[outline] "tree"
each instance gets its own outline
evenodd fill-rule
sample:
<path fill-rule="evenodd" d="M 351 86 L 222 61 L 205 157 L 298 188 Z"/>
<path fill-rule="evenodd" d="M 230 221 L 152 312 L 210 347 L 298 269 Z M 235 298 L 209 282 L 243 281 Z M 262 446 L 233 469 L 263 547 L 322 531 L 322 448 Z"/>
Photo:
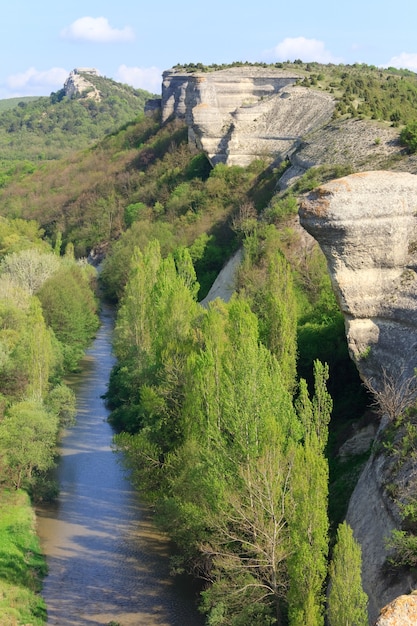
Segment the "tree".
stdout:
<path fill-rule="evenodd" d="M 327 613 L 330 626 L 368 626 L 367 603 L 367 594 L 362 590 L 361 571 L 361 547 L 355 540 L 351 527 L 344 521 L 337 529 L 337 539 L 329 569 L 330 579 L 330 588 L 328 598 L 328 606 Z"/>
<path fill-rule="evenodd" d="M 264 625 L 280 621 L 283 601 L 286 591 L 286 561 L 288 557 L 288 531 L 285 506 L 289 482 L 288 450 L 301 433 L 289 393 L 276 358 L 259 341 L 257 320 L 244 297 L 234 297 L 228 305 L 215 302 L 210 305 L 201 325 L 202 339 L 199 353 L 189 361 L 186 417 L 195 445 L 190 447 L 191 436 L 185 444 L 188 454 L 182 456 L 180 486 L 173 480 L 172 492 L 184 502 L 199 506 L 201 512 L 195 519 L 204 519 L 206 530 L 201 536 L 199 549 L 212 565 L 210 574 L 213 584 L 204 594 L 204 603 L 211 624 L 243 624 L 252 622 Z M 198 449 L 198 458 L 190 454 L 191 449 Z"/>
<path fill-rule="evenodd" d="M 31 398 L 41 401 L 48 390 L 50 377 L 58 360 L 53 334 L 46 326 L 39 300 L 35 297 L 29 297 L 27 308 L 19 311 L 10 303 L 0 301 L 0 345 L 3 349 L 3 356 L 7 358 L 0 365 L 0 382 L 3 393 L 13 399 Z"/>
<path fill-rule="evenodd" d="M 400 134 L 400 139 L 403 145 L 404 145 L 408 148 L 409 152 L 413 153 L 417 151 L 417 121 L 412 121 L 407 124 Z"/>
<path fill-rule="evenodd" d="M 71 388 L 64 384 L 60 383 L 52 388 L 45 399 L 45 405 L 49 411 L 58 417 L 60 426 L 66 427 L 70 426 L 74 423 L 76 414 L 76 401 L 75 394 Z"/>
<path fill-rule="evenodd" d="M 210 609 L 212 624 L 248 623 L 245 619 L 260 625 L 282 623 L 283 605 L 287 590 L 286 562 L 289 555 L 288 531 L 285 504 L 289 482 L 290 466 L 280 446 L 271 441 L 270 445 L 255 463 L 242 465 L 238 471 L 239 477 L 236 483 L 230 484 L 219 512 L 209 520 L 213 529 L 209 542 L 201 546 L 201 550 L 208 555 L 213 562 L 214 582 L 210 590 L 203 594 L 206 609 Z M 221 621 L 213 618 L 221 605 L 222 609 Z"/>
<path fill-rule="evenodd" d="M 301 380 L 297 408 L 304 432 L 304 441 L 294 446 L 291 476 L 287 506 L 289 531 L 290 556 L 288 560 L 289 586 L 288 598 L 290 626 L 321 626 L 324 622 L 324 582 L 327 574 L 328 528 L 327 506 L 328 500 L 328 464 L 324 452 L 327 441 L 328 425 L 331 409 L 331 400 L 326 388 L 326 382 L 328 378 L 328 367 L 316 361 L 314 365 L 315 383 L 315 395 L 312 402 L 309 397 L 305 381 Z"/>
<path fill-rule="evenodd" d="M 373 404 L 381 418 L 387 416 L 391 422 L 400 421 L 407 409 L 414 405 L 417 397 L 417 382 L 416 371 L 411 376 L 407 376 L 403 368 L 393 374 L 389 373 L 383 366 L 378 380 L 371 378 L 365 380 L 365 385 L 372 394 L 374 399 Z"/>
<path fill-rule="evenodd" d="M 97 306 L 93 292 L 89 284 L 88 277 L 84 273 L 83 269 L 74 263 L 63 265 L 60 270 L 56 272 L 46 280 L 40 288 L 37 295 L 41 302 L 44 316 L 47 323 L 53 330 L 57 338 L 62 345 L 64 357 L 64 365 L 67 371 L 75 370 L 81 357 L 95 334 L 99 325 L 97 313 Z"/>
<path fill-rule="evenodd" d="M 30 486 L 33 482 L 36 471 L 45 471 L 52 467 L 54 462 L 55 443 L 58 425 L 57 417 L 46 411 L 42 404 L 36 401 L 30 401 L 26 400 L 15 404 L 9 409 L 5 417 L 0 423 L 0 449 L 3 460 L 5 475 L 3 479 L 8 486 L 13 486 L 17 489 Z"/>
<path fill-rule="evenodd" d="M 61 267 L 60 259 L 54 253 L 43 253 L 34 248 L 24 250 L 20 252 L 14 252 L 6 256 L 0 264 L 0 274 L 4 274 L 8 275 L 20 286 L 24 288 L 31 294 L 36 293 L 45 281 Z"/>

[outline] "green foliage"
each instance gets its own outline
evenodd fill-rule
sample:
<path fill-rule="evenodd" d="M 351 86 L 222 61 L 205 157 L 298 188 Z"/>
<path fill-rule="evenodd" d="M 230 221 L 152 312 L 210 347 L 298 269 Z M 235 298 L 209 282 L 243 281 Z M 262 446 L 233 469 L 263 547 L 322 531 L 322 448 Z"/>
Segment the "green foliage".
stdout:
<path fill-rule="evenodd" d="M 351 166 L 347 165 L 322 165 L 309 168 L 305 174 L 292 186 L 292 193 L 299 194 L 305 193 L 330 180 L 346 176 L 353 173 Z"/>
<path fill-rule="evenodd" d="M 97 315 L 97 304 L 89 283 L 89 278 L 81 268 L 74 263 L 63 267 L 44 282 L 37 295 L 42 305 L 43 314 L 47 323 L 51 327 L 62 346 L 64 358 L 64 366 L 67 371 L 74 371 L 77 367 L 81 357 L 97 331 L 99 323 Z"/>
<path fill-rule="evenodd" d="M 57 417 L 46 411 L 42 404 L 32 401 L 25 401 L 14 404 L 8 411 L 0 424 L 0 448 L 5 468 L 2 473 L 2 481 L 5 486 L 19 489 L 23 487 L 27 488 L 35 481 L 37 472 L 44 472 L 53 466 L 58 422 Z"/>
<path fill-rule="evenodd" d="M 60 427 L 67 427 L 73 425 L 75 421 L 76 411 L 76 399 L 73 390 L 63 383 L 60 383 L 52 388 L 45 399 L 45 405 L 47 410 L 58 417 Z"/>
<path fill-rule="evenodd" d="M 13 219 L 9 219 L 2 217 L 0 219 L 0 259 L 11 253 L 16 253 L 29 248 L 35 248 L 42 251 L 48 251 L 49 247 L 43 239 L 43 231 L 39 228 L 39 224 L 33 220 Z"/>
<path fill-rule="evenodd" d="M 328 499 L 328 463 L 324 453 L 327 442 L 328 428 L 332 403 L 326 388 L 329 368 L 316 361 L 315 366 L 315 395 L 312 402 L 309 398 L 305 381 L 301 380 L 297 408 L 304 431 L 304 442 L 295 447 L 290 483 L 288 509 L 289 537 L 290 555 L 288 561 L 289 589 L 288 591 L 289 621 L 290 626 L 320 626 L 324 624 L 324 584 L 327 573 L 328 531 L 327 505 Z"/>
<path fill-rule="evenodd" d="M 393 551 L 393 555 L 389 558 L 389 562 L 396 567 L 400 567 L 415 568 L 417 564 L 417 536 L 404 530 L 393 530 L 387 542 L 387 548 Z"/>
<path fill-rule="evenodd" d="M 400 134 L 400 139 L 402 144 L 406 146 L 409 152 L 414 153 L 417 151 L 417 121 L 413 120 L 406 125 L 402 130 Z"/>
<path fill-rule="evenodd" d="M 41 586 L 41 579 L 46 573 L 46 564 L 42 556 L 38 538 L 35 531 L 35 516 L 30 504 L 28 496 L 21 491 L 2 491 L 0 506 L 0 612 L 3 624 L 30 624 L 34 626 L 42 626 L 46 621 L 46 606 L 39 593 Z"/>
<path fill-rule="evenodd" d="M 101 101 L 97 102 L 83 94 L 74 98 L 65 98 L 63 90 L 46 97 L 27 99 L 21 99 L 17 106 L 5 108 L 0 106 L 0 147 L 3 159 L 8 161 L 25 159 L 34 162 L 59 158 L 77 149 L 82 149 L 133 120 L 143 111 L 146 100 L 152 95 L 148 92 L 134 89 L 106 78 L 88 75 L 87 79 L 94 84 L 101 94 Z"/>
<path fill-rule="evenodd" d="M 360 546 L 354 538 L 351 527 L 344 521 L 337 529 L 337 539 L 329 569 L 330 579 L 330 589 L 328 599 L 328 613 L 329 626 L 368 626 L 367 601 L 367 596 L 362 589 L 361 572 L 362 559 Z"/>

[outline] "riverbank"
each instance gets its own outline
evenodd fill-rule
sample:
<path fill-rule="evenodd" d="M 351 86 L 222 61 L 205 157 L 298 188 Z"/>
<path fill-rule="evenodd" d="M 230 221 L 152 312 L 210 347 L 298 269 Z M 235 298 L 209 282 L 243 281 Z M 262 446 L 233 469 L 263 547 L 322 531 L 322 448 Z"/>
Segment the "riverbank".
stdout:
<path fill-rule="evenodd" d="M 36 531 L 36 519 L 28 495 L 22 491 L 6 491 L 0 493 L 0 623 L 4 626 L 15 626 L 19 624 L 29 624 L 33 626 L 40 626 L 46 623 L 46 608 L 44 600 L 40 595 L 42 580 L 46 572 L 46 563 L 41 551 L 39 540 Z"/>

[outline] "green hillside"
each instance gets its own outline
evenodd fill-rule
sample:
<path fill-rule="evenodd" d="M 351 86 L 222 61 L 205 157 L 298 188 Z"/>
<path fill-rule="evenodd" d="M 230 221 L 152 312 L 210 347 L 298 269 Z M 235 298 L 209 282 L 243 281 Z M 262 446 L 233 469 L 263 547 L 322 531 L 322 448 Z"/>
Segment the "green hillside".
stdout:
<path fill-rule="evenodd" d="M 90 146 L 103 137 L 116 131 L 123 125 L 131 121 L 143 111 L 146 100 L 153 96 L 149 92 L 121 84 L 107 78 L 88 75 L 88 79 L 101 93 L 100 102 L 90 98 L 88 90 L 72 98 L 66 98 L 64 88 L 48 96 L 34 99 L 18 99 L 12 107 L 3 104 L 9 101 L 0 101 L 0 170 L 13 166 L 16 162 L 23 160 L 38 163 L 47 160 L 56 160 L 69 153 Z"/>
<path fill-rule="evenodd" d="M 38 99 L 38 97 L 34 96 L 28 96 L 26 97 L 17 97 L 0 100 L 0 112 L 2 112 L 15 107 L 20 103 L 27 103 Z"/>

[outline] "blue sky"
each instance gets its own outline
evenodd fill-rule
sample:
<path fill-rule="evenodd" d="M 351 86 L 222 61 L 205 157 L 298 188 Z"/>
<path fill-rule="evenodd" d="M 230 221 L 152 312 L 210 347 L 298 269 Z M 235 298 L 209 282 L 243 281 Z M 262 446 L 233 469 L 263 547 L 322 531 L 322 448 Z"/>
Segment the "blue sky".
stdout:
<path fill-rule="evenodd" d="M 383 67 L 388 66 L 407 68 L 417 72 L 417 3 L 413 0 L 350 0 L 342 4 L 329 0 L 238 0 L 212 0 L 205 2 L 182 0 L 117 0 L 73 0 L 60 3 L 50 0 L 8 0 L 2 8 L 0 26 L 0 98 L 30 95 L 47 95 L 61 88 L 70 71 L 76 67 L 96 67 L 103 76 L 160 94 L 161 72 L 178 63 L 202 62 L 206 64 L 239 61 L 264 61 L 271 62 L 299 59 L 329 63 L 365 63 Z"/>

